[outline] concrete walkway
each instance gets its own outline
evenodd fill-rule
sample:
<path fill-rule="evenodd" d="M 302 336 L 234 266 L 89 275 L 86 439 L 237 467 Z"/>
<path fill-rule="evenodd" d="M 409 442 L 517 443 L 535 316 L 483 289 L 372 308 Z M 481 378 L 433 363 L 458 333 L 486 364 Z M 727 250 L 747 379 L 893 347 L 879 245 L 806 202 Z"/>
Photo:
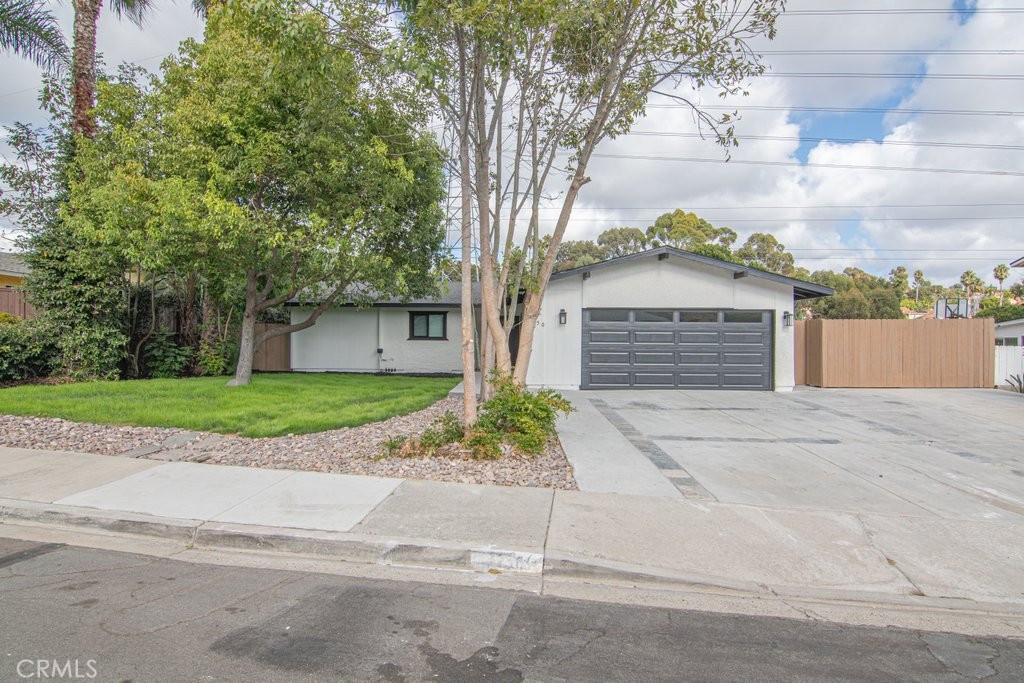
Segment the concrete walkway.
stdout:
<path fill-rule="evenodd" d="M 107 456 L 0 448 L 0 531 L 22 525 L 103 530 L 175 539 L 187 548 L 274 551 L 380 565 L 517 574 L 552 581 L 712 592 L 751 602 L 809 600 L 909 607 L 955 613 L 958 623 L 983 615 L 986 632 L 1024 636 L 1024 525 L 1015 522 L 755 507 L 669 496 L 663 497 L 454 484 L 179 463 L 165 464 Z"/>

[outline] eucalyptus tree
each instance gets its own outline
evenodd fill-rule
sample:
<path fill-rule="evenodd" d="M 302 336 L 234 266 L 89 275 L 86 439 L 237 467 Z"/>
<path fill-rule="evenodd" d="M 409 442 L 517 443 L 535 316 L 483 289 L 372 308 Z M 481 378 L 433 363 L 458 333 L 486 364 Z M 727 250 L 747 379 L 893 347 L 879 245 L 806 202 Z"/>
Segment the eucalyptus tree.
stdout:
<path fill-rule="evenodd" d="M 775 36 L 775 22 L 785 4 L 780 0 L 737 0 L 723 3 L 706 0 L 604 0 L 597 2 L 542 0 L 531 3 L 496 3 L 485 0 L 401 2 L 403 40 L 396 51 L 433 93 L 442 118 L 452 132 L 454 170 L 459 176 L 464 268 L 468 272 L 470 236 L 476 238 L 480 264 L 483 368 L 511 375 L 517 384 L 525 384 L 539 311 L 577 198 L 590 180 L 588 166 L 602 143 L 626 132 L 644 115 L 648 100 L 655 94 L 671 97 L 692 111 L 696 121 L 723 148 L 736 143 L 732 118 L 709 113 L 679 86 L 707 87 L 724 94 L 741 94 L 751 78 L 763 73 L 763 65 L 749 43 L 753 38 Z M 524 288 L 518 359 L 513 369 L 509 343 L 516 299 L 505 292 Z M 547 202 L 558 212 L 543 249 L 540 238 L 540 208 Z M 465 417 L 468 424 L 476 417 L 467 392 Z M 530 258 L 508 259 L 517 243 Z M 470 357 L 464 354 L 465 375 L 471 377 Z"/>
<path fill-rule="evenodd" d="M 35 0 L 0 0 L 0 50 L 13 53 L 26 58 L 45 70 L 59 70 L 64 68 L 70 59 L 64 37 L 55 18 L 52 13 Z"/>

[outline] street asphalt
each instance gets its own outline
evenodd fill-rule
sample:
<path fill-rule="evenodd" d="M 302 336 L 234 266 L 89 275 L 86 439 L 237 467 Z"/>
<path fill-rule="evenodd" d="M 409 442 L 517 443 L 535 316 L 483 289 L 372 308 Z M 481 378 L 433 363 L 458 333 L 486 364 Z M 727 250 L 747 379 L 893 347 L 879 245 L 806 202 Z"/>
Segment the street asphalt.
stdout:
<path fill-rule="evenodd" d="M 0 681 L 42 680 L 38 670 L 79 673 L 80 680 L 145 682 L 152 681 L 775 681 L 1018 681 L 1024 679 L 1024 641 L 764 617 L 731 615 L 564 599 L 529 592 L 199 564 L 126 553 L 2 538 L 0 547 Z"/>

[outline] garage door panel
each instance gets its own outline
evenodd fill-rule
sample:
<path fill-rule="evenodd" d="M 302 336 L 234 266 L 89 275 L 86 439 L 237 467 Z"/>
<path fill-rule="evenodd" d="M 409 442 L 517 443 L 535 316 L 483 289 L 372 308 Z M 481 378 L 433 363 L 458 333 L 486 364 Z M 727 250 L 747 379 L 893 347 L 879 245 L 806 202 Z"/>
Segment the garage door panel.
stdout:
<path fill-rule="evenodd" d="M 672 366 L 676 365 L 675 354 L 672 350 L 660 352 L 651 352 L 647 351 L 641 352 L 634 352 L 632 356 L 632 361 L 633 365 L 643 366 L 650 365 L 663 365 Z"/>
<path fill-rule="evenodd" d="M 718 345 L 721 341 L 719 332 L 693 332 L 686 331 L 677 333 L 677 343 L 685 345 Z"/>
<path fill-rule="evenodd" d="M 672 311 L 656 311 L 658 321 L 652 320 L 652 311 L 615 309 L 585 309 L 584 314 L 582 388 L 630 388 L 751 389 L 771 389 L 772 337 L 772 314 L 762 311 L 698 311 L 676 310 L 676 323 L 664 322 Z"/>
<path fill-rule="evenodd" d="M 627 344 L 630 342 L 630 335 L 628 331 L 591 330 L 589 333 L 589 342 L 594 343 Z"/>

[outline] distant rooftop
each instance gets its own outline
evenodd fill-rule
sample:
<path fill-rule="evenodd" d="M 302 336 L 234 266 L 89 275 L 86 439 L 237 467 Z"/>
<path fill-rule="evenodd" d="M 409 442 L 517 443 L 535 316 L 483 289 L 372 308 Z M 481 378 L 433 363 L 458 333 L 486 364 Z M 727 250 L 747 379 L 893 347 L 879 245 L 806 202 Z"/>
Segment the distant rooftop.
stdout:
<path fill-rule="evenodd" d="M 0 275 L 17 276 L 23 276 L 29 274 L 30 270 L 20 255 L 9 252 L 0 252 Z"/>

